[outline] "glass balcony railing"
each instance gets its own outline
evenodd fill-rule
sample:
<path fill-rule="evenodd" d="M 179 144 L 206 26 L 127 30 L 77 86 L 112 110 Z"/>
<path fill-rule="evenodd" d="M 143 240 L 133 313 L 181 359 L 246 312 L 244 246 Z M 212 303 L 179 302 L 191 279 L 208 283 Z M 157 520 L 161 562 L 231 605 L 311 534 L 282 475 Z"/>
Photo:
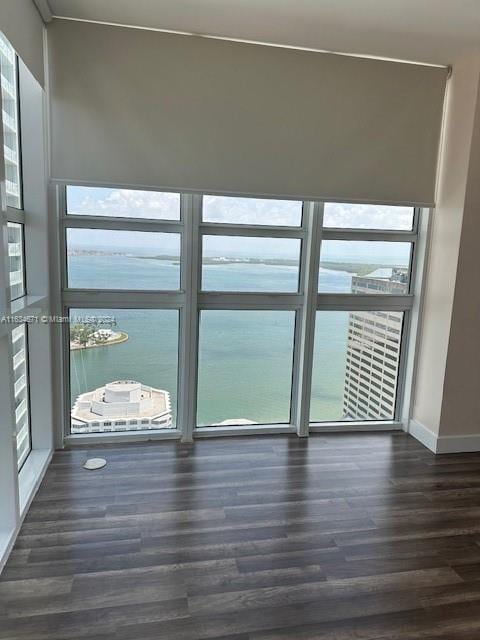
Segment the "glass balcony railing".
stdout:
<path fill-rule="evenodd" d="M 2 110 L 2 119 L 4 127 L 12 132 L 16 133 L 17 130 L 16 119 L 11 116 L 4 110 Z"/>
<path fill-rule="evenodd" d="M 4 92 L 8 94 L 11 99 L 15 100 L 16 98 L 16 90 L 14 84 L 7 79 L 4 73 L 2 73 L 1 76 L 1 82 L 2 92 Z"/>
<path fill-rule="evenodd" d="M 22 254 L 22 246 L 20 242 L 9 242 L 8 245 L 8 253 L 9 257 L 20 257 Z"/>
<path fill-rule="evenodd" d="M 17 353 L 13 358 L 13 363 L 14 369 L 16 369 L 24 363 L 25 363 L 25 353 L 23 349 Z"/>
<path fill-rule="evenodd" d="M 21 421 L 22 417 L 26 414 L 27 410 L 27 402 L 26 398 L 24 398 L 19 405 L 15 411 L 16 421 L 17 424 Z"/>
<path fill-rule="evenodd" d="M 4 148 L 4 156 L 6 161 L 16 165 L 18 164 L 18 157 L 16 151 L 5 145 Z"/>
<path fill-rule="evenodd" d="M 26 387 L 26 375 L 22 374 L 20 378 L 15 382 L 14 389 L 15 396 L 17 396 L 21 394 Z"/>
<path fill-rule="evenodd" d="M 13 48 L 9 44 L 7 40 L 0 34 L 0 54 L 6 59 L 0 62 L 5 63 L 12 65 L 14 65 L 15 59 L 15 54 Z"/>
<path fill-rule="evenodd" d="M 6 180 L 6 188 L 7 194 L 11 194 L 17 196 L 19 195 L 19 185 L 16 183 L 10 180 Z"/>

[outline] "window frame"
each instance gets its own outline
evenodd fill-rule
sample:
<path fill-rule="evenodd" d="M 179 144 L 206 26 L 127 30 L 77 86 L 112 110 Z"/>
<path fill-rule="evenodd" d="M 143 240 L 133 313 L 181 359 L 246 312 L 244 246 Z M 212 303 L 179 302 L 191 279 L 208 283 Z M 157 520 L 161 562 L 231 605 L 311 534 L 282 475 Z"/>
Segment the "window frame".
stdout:
<path fill-rule="evenodd" d="M 116 291 L 125 292 L 140 291 L 149 293 L 156 292 L 166 292 L 175 293 L 182 290 L 182 278 L 181 274 L 183 261 L 181 233 L 173 230 L 168 230 L 148 229 L 136 229 L 132 228 L 126 229 L 111 225 L 104 227 L 94 225 L 80 226 L 65 225 L 64 230 L 65 262 L 65 267 L 63 271 L 64 283 L 63 288 L 72 291 Z M 70 287 L 68 284 L 68 241 L 67 239 L 68 231 L 72 229 L 97 230 L 125 231 L 149 233 L 167 233 L 179 236 L 179 254 L 178 258 L 179 262 L 179 285 L 177 289 L 134 289 L 136 290 L 119 288 L 117 289 L 99 288 L 99 289 L 76 287 Z M 68 214 L 69 218 L 73 214 Z"/>
<path fill-rule="evenodd" d="M 142 435 L 146 435 L 154 438 L 160 434 L 166 435 L 178 433 L 178 428 L 180 405 L 180 393 L 181 389 L 180 382 L 181 377 L 180 372 L 181 352 L 180 345 L 181 341 L 180 337 L 182 325 L 182 312 L 181 308 L 174 306 L 161 306 L 163 307 L 150 306 L 138 307 L 138 305 L 130 304 L 117 305 L 114 307 L 106 307 L 98 299 L 90 304 L 86 303 L 82 303 L 77 305 L 63 305 L 63 317 L 70 317 L 71 310 L 90 309 L 88 310 L 98 309 L 115 311 L 120 310 L 132 309 L 140 311 L 147 310 L 172 310 L 177 312 L 177 334 L 178 338 L 177 349 L 177 367 L 176 386 L 175 390 L 176 396 L 176 424 L 175 428 L 134 430 L 124 430 L 120 433 L 137 433 L 142 430 Z M 63 357 L 64 385 L 64 412 L 68 429 L 65 433 L 74 438 L 81 437 L 85 434 L 73 434 L 71 431 L 71 391 L 70 387 L 71 373 L 70 342 L 69 323 L 62 323 L 62 340 L 65 346 L 62 353 Z M 100 437 L 114 433 L 114 429 L 110 432 L 94 432 L 90 435 Z M 124 418 L 111 418 L 112 426 L 119 420 Z M 133 419 L 126 417 L 127 421 Z M 140 421 L 141 417 L 136 419 Z"/>
<path fill-rule="evenodd" d="M 202 199 L 205 194 L 176 190 L 180 195 L 180 221 L 66 214 L 66 182 L 57 183 L 58 220 L 60 225 L 61 300 L 63 316 L 72 308 L 139 308 L 178 309 L 180 319 L 177 426 L 167 435 L 160 430 L 149 433 L 149 437 L 176 437 L 189 442 L 195 437 L 214 435 L 296 432 L 300 436 L 306 436 L 311 432 L 333 429 L 348 430 L 365 427 L 365 421 L 310 423 L 310 400 L 316 311 L 325 310 L 366 311 L 373 310 L 404 312 L 394 419 L 371 421 L 367 428 L 398 429 L 408 400 L 405 390 L 409 384 L 414 354 L 412 343 L 416 329 L 412 330 L 412 312 L 420 292 L 424 248 L 419 260 L 418 241 L 421 220 L 428 221 L 428 210 L 414 207 L 412 230 L 378 230 L 323 227 L 324 201 L 304 200 L 300 227 L 203 222 Z M 197 400 L 199 329 L 200 313 L 204 310 L 287 310 L 295 312 L 295 319 L 290 424 L 214 427 L 196 426 Z M 174 291 L 69 289 L 66 285 L 66 227 L 175 232 L 181 235 L 180 290 Z M 300 240 L 299 292 L 205 291 L 201 289 L 202 265 L 202 241 L 204 235 L 225 235 L 242 237 L 295 238 Z M 412 244 L 410 263 L 409 292 L 404 294 L 319 293 L 318 286 L 321 244 L 325 240 L 357 240 L 407 242 Z M 63 326 L 63 415 L 66 428 L 63 436 L 68 441 L 117 439 L 120 434 L 71 435 L 69 430 L 70 396 L 68 373 L 68 327 Z M 142 431 L 121 432 L 122 439 L 143 439 Z M 103 184 L 71 183 L 76 185 L 101 187 Z"/>

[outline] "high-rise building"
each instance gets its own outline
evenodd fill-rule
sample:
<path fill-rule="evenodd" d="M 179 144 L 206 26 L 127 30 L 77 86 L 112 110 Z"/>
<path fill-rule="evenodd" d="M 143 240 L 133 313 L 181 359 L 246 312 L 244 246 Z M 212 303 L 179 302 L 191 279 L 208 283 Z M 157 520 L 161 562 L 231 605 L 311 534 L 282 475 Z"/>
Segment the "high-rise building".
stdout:
<path fill-rule="evenodd" d="M 394 418 L 403 320 L 403 312 L 371 310 L 367 311 L 351 311 L 349 318 L 343 408 L 344 418 L 356 420 L 378 420 Z M 408 273 L 406 269 L 392 268 L 394 269 L 380 269 L 366 276 L 352 276 L 352 293 L 405 294 L 408 290 Z"/>

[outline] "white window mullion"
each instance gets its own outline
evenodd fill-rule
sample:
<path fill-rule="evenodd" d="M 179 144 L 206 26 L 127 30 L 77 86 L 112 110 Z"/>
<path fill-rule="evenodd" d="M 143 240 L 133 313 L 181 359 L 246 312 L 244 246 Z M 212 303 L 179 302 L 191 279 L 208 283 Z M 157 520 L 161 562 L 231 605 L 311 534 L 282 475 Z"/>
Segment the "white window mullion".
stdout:
<path fill-rule="evenodd" d="M 180 233 L 183 228 L 182 222 L 163 220 L 151 220 L 132 218 L 105 216 L 94 216 L 90 215 L 86 216 L 67 214 L 62 218 L 62 223 L 65 228 L 98 229 L 153 232 L 174 233 Z"/>
<path fill-rule="evenodd" d="M 304 228 L 270 226 L 260 225 L 227 224 L 223 223 L 202 223 L 200 228 L 202 235 L 238 236 L 249 237 L 264 237 L 269 238 L 273 237 L 280 238 L 303 238 L 305 234 Z"/>
<path fill-rule="evenodd" d="M 257 292 L 253 293 L 241 292 L 200 292 L 198 295 L 198 305 L 200 309 L 234 309 L 283 310 L 295 310 L 303 305 L 303 296 L 298 293 L 269 293 Z"/>
<path fill-rule="evenodd" d="M 185 304 L 181 311 L 180 326 L 180 370 L 178 416 L 177 424 L 181 432 L 182 441 L 189 442 L 193 440 L 193 432 L 196 425 L 198 338 L 198 308 L 197 301 L 201 262 L 199 236 L 199 227 L 201 216 L 202 197 L 195 195 L 182 195 L 181 199 L 182 217 L 185 226 L 182 241 L 182 264 L 181 286 L 185 293 Z"/>
<path fill-rule="evenodd" d="M 411 268 L 410 290 L 413 297 L 412 307 L 404 321 L 408 323 L 402 339 L 402 345 L 398 388 L 397 393 L 396 412 L 403 425 L 404 429 L 408 430 L 413 400 L 413 392 L 415 380 L 416 364 L 418 355 L 416 348 L 420 332 L 421 319 L 423 307 L 423 291 L 427 266 L 430 237 L 430 229 L 432 214 L 432 210 L 416 208 L 415 212 L 414 227 L 418 234 L 415 244 Z"/>
<path fill-rule="evenodd" d="M 413 242 L 416 238 L 416 233 L 413 231 L 396 231 L 382 230 L 354 229 L 324 228 L 322 232 L 323 239 L 328 240 L 353 241 L 391 242 Z"/>
<path fill-rule="evenodd" d="M 380 310 L 404 311 L 412 308 L 414 301 L 414 296 L 411 294 L 403 294 L 399 295 L 389 294 L 364 294 L 334 293 L 322 293 L 317 296 L 317 310 L 332 311 L 338 310 L 355 311 Z"/>
<path fill-rule="evenodd" d="M 305 203 L 304 215 L 308 230 L 302 257 L 304 295 L 302 308 L 297 315 L 296 339 L 295 344 L 293 387 L 292 402 L 292 421 L 296 428 L 298 436 L 305 437 L 309 435 L 309 425 L 314 339 L 320 253 L 323 215 L 323 203 Z"/>

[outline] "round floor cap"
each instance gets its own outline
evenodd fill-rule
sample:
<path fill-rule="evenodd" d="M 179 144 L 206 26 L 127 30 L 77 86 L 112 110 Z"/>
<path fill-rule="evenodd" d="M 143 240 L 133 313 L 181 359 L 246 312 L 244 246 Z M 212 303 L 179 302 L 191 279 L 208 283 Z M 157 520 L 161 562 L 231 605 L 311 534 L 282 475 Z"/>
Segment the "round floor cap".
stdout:
<path fill-rule="evenodd" d="M 102 458 L 89 458 L 91 459 L 87 459 L 83 466 L 84 469 L 90 470 L 94 470 L 102 468 L 106 465 L 106 460 Z"/>

